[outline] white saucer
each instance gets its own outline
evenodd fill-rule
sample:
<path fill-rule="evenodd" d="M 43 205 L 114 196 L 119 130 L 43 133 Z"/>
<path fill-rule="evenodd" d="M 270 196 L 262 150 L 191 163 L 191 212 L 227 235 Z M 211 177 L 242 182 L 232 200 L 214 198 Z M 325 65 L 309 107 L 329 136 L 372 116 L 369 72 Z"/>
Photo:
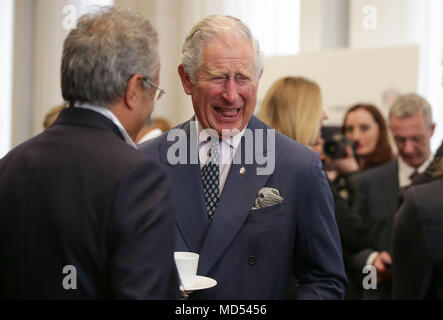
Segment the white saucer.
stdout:
<path fill-rule="evenodd" d="M 196 275 L 196 280 L 194 286 L 187 288 L 184 289 L 183 286 L 180 285 L 180 289 L 183 291 L 193 291 L 207 289 L 213 287 L 217 284 L 217 281 L 214 279 L 208 277 Z"/>

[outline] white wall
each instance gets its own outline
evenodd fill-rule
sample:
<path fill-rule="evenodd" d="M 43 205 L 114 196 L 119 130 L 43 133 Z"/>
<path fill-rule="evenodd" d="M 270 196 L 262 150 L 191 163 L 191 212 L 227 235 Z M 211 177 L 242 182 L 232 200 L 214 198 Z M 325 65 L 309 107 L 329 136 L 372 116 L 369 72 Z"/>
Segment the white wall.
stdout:
<path fill-rule="evenodd" d="M 0 42 L 2 45 L 0 52 L 0 158 L 4 156 L 9 151 L 11 144 L 11 118 L 12 96 L 12 64 L 13 42 L 13 31 L 14 23 L 13 18 L 14 14 L 14 4 L 13 0 L 2 0 L 0 3 L 0 30 L 2 31 L 0 34 Z"/>
<path fill-rule="evenodd" d="M 418 45 L 420 49 L 418 85 L 415 91 L 425 97 L 430 103 L 433 109 L 434 119 L 437 123 L 436 131 L 431 142 L 433 151 L 439 146 L 443 138 L 443 101 L 442 78 L 443 30 L 442 20 L 443 16 L 443 1 L 438 0 L 353 0 L 350 3 L 350 34 L 349 43 L 351 48 L 378 47 L 401 45 Z M 364 20 L 367 16 L 362 10 L 369 5 L 376 11 L 376 27 L 372 29 L 365 28 Z"/>
<path fill-rule="evenodd" d="M 332 49 L 314 53 L 304 53 L 297 56 L 279 57 L 269 57 L 265 59 L 266 67 L 261 80 L 258 95 L 259 102 L 261 102 L 272 83 L 283 76 L 303 76 L 317 82 L 321 88 L 324 108 L 330 118 L 324 124 L 333 125 L 341 125 L 346 110 L 355 103 L 371 103 L 381 108 L 382 113 L 386 116 L 388 112 L 388 105 L 384 98 L 385 93 L 391 91 L 401 93 L 415 91 L 417 87 L 418 69 L 418 46 L 402 47 L 382 48 L 348 49 Z"/>

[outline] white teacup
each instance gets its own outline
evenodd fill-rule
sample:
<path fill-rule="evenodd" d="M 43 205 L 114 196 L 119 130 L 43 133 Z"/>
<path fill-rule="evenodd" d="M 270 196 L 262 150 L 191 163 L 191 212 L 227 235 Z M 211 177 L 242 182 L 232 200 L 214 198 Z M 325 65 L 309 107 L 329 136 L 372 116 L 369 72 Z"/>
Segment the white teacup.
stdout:
<path fill-rule="evenodd" d="M 193 287 L 195 283 L 198 264 L 199 258 L 199 254 L 191 252 L 174 252 L 174 257 L 177 268 L 182 285 L 184 289 L 189 289 Z"/>

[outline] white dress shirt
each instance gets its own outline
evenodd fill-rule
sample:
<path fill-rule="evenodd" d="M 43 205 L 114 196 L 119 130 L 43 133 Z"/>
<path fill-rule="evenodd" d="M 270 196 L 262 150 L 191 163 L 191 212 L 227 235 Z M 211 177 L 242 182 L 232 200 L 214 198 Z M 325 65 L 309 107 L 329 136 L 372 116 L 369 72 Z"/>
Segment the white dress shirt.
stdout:
<path fill-rule="evenodd" d="M 246 125 L 245 127 L 241 132 L 236 135 L 229 137 L 224 137 L 218 147 L 219 155 L 219 197 L 221 196 L 223 189 L 225 183 L 232 163 L 233 158 L 238 147 L 242 137 L 246 129 Z M 210 143 L 207 142 L 210 136 L 204 129 L 195 116 L 195 122 L 198 142 L 200 167 L 202 168 L 207 161 L 209 157 Z"/>
<path fill-rule="evenodd" d="M 433 158 L 432 154 L 430 154 L 430 155 L 426 161 L 418 168 L 417 169 L 408 165 L 399 155 L 398 160 L 398 167 L 399 187 L 402 188 L 410 185 L 412 181 L 411 180 L 410 178 L 416 169 L 420 175 L 421 174 L 426 170 L 426 169 L 431 162 Z"/>
<path fill-rule="evenodd" d="M 123 126 L 119 120 L 113 113 L 112 111 L 107 108 L 98 106 L 96 106 L 84 103 L 85 104 L 76 103 L 75 102 L 74 107 L 86 109 L 94 111 L 101 114 L 107 118 L 115 124 L 121 133 L 126 143 L 133 147 L 136 149 L 138 148 Z"/>

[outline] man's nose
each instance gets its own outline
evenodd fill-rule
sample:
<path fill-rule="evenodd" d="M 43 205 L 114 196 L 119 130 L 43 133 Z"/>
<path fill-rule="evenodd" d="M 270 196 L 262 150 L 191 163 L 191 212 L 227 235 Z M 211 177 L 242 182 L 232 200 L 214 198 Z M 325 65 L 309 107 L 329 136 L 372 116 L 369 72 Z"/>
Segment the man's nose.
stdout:
<path fill-rule="evenodd" d="M 412 141 L 408 139 L 406 139 L 403 147 L 403 152 L 409 154 L 413 152 L 414 150 L 414 145 Z"/>
<path fill-rule="evenodd" d="M 223 94 L 223 97 L 227 102 L 232 103 L 236 102 L 237 99 L 239 95 L 238 94 L 238 90 L 237 85 L 234 79 L 230 78 L 225 83 L 225 90 Z"/>

